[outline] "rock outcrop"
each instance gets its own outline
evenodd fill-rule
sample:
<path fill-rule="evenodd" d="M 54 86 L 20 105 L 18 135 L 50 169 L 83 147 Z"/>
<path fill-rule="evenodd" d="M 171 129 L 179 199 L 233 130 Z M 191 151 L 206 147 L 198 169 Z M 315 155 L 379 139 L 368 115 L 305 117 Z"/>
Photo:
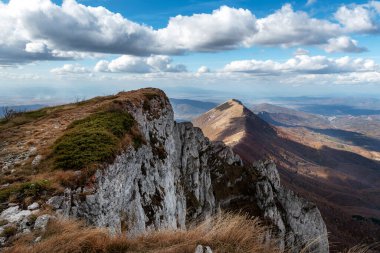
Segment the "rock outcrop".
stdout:
<path fill-rule="evenodd" d="M 281 239 L 281 247 L 292 247 L 296 252 L 302 247 L 314 240 L 317 240 L 313 247 L 319 252 L 328 252 L 327 234 L 325 225 L 316 206 L 298 197 L 293 193 L 281 188 L 278 173 L 273 163 L 258 163 L 254 165 L 244 165 L 240 158 L 222 143 L 212 143 L 204 136 L 199 128 L 194 128 L 191 123 L 176 123 L 173 118 L 173 110 L 165 95 L 159 90 L 148 90 L 154 93 L 148 102 L 132 103 L 125 103 L 125 108 L 135 119 L 144 141 L 140 147 L 128 147 L 116 157 L 113 163 L 96 172 L 94 183 L 77 189 L 66 189 L 64 196 L 57 196 L 49 201 L 59 214 L 83 218 L 93 225 L 109 228 L 112 233 L 128 233 L 134 235 L 151 229 L 174 228 L 185 228 L 190 221 L 206 218 L 222 210 L 241 210 L 261 217 L 273 227 L 273 233 Z"/>

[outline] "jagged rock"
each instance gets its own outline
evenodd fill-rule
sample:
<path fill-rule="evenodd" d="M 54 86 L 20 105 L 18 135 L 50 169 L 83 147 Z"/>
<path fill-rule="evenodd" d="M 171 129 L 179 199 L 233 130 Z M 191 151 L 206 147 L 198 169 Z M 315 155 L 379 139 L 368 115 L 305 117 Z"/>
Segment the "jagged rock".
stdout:
<path fill-rule="evenodd" d="M 210 247 L 208 246 L 206 246 L 198 245 L 195 250 L 195 253 L 212 253 L 212 251 Z"/>
<path fill-rule="evenodd" d="M 35 156 L 35 157 L 32 162 L 32 167 L 35 167 L 39 165 L 43 157 L 41 156 L 43 155 L 39 155 Z"/>
<path fill-rule="evenodd" d="M 83 193 L 83 189 L 66 189 L 63 196 L 48 201 L 61 215 L 84 218 L 90 223 L 97 226 L 108 227 L 112 233 L 121 233 L 122 223 L 129 234 L 138 234 L 151 229 L 179 228 L 184 229 L 190 220 L 207 218 L 222 209 L 248 212 L 252 215 L 259 216 L 274 225 L 273 233 L 280 238 L 280 246 L 293 248 L 295 253 L 312 240 L 321 237 L 315 252 L 328 252 L 328 245 L 326 228 L 318 210 L 314 205 L 298 197 L 293 193 L 282 188 L 276 167 L 271 163 L 258 163 L 251 166 L 243 165 L 241 159 L 222 143 L 212 143 L 204 136 L 199 128 L 194 128 L 191 123 L 175 123 L 173 119 L 173 111 L 165 95 L 161 94 L 149 101 L 149 106 L 138 105 L 130 103 L 126 108 L 133 116 L 146 143 L 138 148 L 128 147 L 116 157 L 113 163 L 96 172 L 93 190 Z"/>
<path fill-rule="evenodd" d="M 3 246 L 5 243 L 7 239 L 6 237 L 0 237 L 0 246 Z"/>
<path fill-rule="evenodd" d="M 20 211 L 19 206 L 12 206 L 2 212 L 0 216 L 0 219 L 6 220 L 9 222 L 15 223 L 18 222 L 22 221 L 23 219 L 24 218 L 31 215 L 33 213 L 29 210 L 21 210 Z"/>
<path fill-rule="evenodd" d="M 46 203 L 55 209 L 59 209 L 62 204 L 63 200 L 63 197 L 61 196 L 54 196 L 50 198 Z"/>
<path fill-rule="evenodd" d="M 47 214 L 43 214 L 45 215 L 42 215 L 38 217 L 37 218 L 34 224 L 34 229 L 36 229 L 45 230 L 47 225 L 50 220 L 54 218 L 55 217 Z"/>
<path fill-rule="evenodd" d="M 39 204 L 36 202 L 33 203 L 26 208 L 29 210 L 35 210 L 39 208 Z"/>

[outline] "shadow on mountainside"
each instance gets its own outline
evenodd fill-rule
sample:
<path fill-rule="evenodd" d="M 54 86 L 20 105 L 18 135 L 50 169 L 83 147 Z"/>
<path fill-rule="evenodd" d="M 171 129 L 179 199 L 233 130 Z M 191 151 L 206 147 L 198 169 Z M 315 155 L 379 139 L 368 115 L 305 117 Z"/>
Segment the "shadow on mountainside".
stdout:
<path fill-rule="evenodd" d="M 330 136 L 331 137 L 337 138 L 347 143 L 349 143 L 353 145 L 362 147 L 368 150 L 380 152 L 380 140 L 375 138 L 369 137 L 361 133 L 350 131 L 338 129 L 332 129 L 330 128 L 326 129 L 322 129 L 307 127 L 305 127 L 305 128 L 314 132 Z"/>

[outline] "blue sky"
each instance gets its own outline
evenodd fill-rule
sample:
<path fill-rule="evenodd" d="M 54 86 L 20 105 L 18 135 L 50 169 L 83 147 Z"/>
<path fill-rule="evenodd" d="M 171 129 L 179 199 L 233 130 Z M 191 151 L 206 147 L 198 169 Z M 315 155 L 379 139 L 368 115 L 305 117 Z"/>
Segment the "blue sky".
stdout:
<path fill-rule="evenodd" d="M 149 86 L 162 88 L 174 97 L 223 99 L 231 96 L 248 99 L 275 96 L 362 96 L 380 97 L 380 1 L 248 1 L 244 0 L 226 1 L 163 1 L 69 0 L 63 1 L 41 0 L 18 0 L 0 1 L 0 99 L 0 104 L 21 103 L 58 103 L 79 97 L 89 97 Z"/>

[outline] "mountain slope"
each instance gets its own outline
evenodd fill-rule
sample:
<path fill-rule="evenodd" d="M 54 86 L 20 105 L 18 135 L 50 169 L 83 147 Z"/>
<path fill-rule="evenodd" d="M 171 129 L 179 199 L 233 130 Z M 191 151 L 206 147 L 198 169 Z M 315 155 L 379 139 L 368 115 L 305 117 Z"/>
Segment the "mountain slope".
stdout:
<path fill-rule="evenodd" d="M 271 161 L 244 165 L 239 156 L 222 143 L 211 143 L 198 128 L 194 128 L 191 123 L 176 123 L 170 102 L 162 91 L 155 89 L 142 89 L 137 91 L 123 92 L 113 96 L 97 98 L 79 103 L 57 107 L 45 108 L 39 111 L 17 114 L 12 118 L 1 121 L 0 130 L 2 151 L 0 155 L 3 167 L 1 180 L 3 184 L 0 189 L 1 214 L 0 219 L 5 220 L 0 227 L 7 235 L 3 242 L 11 243 L 14 235 L 25 230 L 39 230 L 42 216 L 39 212 L 81 219 L 94 226 L 107 228 L 114 234 L 141 235 L 151 230 L 174 229 L 184 229 L 211 216 L 219 214 L 221 210 L 246 213 L 250 216 L 260 217 L 264 223 L 272 228 L 271 235 L 281 249 L 288 248 L 297 253 L 306 245 L 313 241 L 312 249 L 321 252 L 328 252 L 327 230 L 317 206 L 299 197 L 292 192 L 281 187 L 276 167 Z M 32 219 L 31 215 L 36 215 L 38 219 Z M 42 133 L 44 138 L 37 139 Z"/>
<path fill-rule="evenodd" d="M 331 234 L 332 241 L 345 245 L 359 242 L 364 239 L 373 240 L 379 230 L 378 226 L 370 222 L 364 224 L 356 221 L 351 218 L 358 216 L 380 218 L 380 201 L 378 197 L 380 192 L 380 166 L 378 162 L 351 152 L 344 151 L 321 145 L 314 145 L 304 137 L 303 132 L 299 130 L 290 132 L 283 128 L 270 125 L 239 103 L 233 100 L 229 101 L 209 111 L 197 118 L 193 122 L 195 126 L 200 127 L 207 137 L 214 141 L 223 141 L 227 144 L 246 161 L 251 162 L 258 159 L 269 158 L 273 160 L 278 164 L 282 182 L 287 187 L 318 204 L 326 221 Z M 304 113 L 300 115 L 295 115 L 291 122 L 301 122 L 301 117 Z"/>

